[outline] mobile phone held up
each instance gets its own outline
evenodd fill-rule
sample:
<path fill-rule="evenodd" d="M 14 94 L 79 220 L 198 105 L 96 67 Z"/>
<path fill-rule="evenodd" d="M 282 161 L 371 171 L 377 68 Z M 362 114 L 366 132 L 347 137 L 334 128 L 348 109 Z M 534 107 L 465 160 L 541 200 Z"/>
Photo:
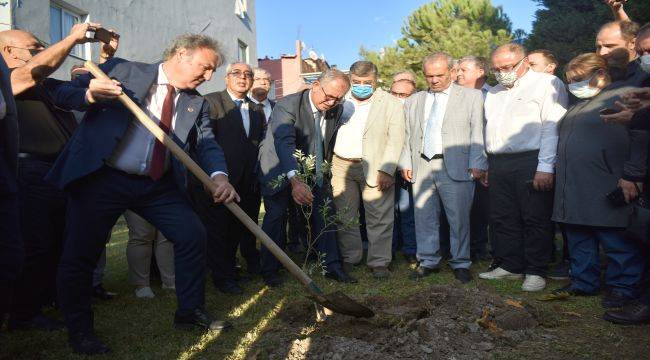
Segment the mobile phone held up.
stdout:
<path fill-rule="evenodd" d="M 93 38 L 107 44 L 114 38 L 119 38 L 119 34 L 110 31 L 103 28 L 99 28 L 92 30 L 94 33 Z"/>

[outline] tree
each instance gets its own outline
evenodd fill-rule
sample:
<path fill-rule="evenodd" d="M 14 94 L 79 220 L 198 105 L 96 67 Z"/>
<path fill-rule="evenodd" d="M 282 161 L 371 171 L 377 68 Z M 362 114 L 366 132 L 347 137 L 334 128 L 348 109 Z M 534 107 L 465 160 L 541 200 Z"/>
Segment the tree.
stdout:
<path fill-rule="evenodd" d="M 407 18 L 402 29 L 402 38 L 397 41 L 396 45 L 387 47 L 378 52 L 368 51 L 362 47 L 360 51 L 362 58 L 375 63 L 379 67 L 380 79 L 384 84 L 389 84 L 392 75 L 399 70 L 408 69 L 412 70 L 418 74 L 418 87 L 424 86 L 424 80 L 421 74 L 421 60 L 427 55 L 436 51 L 444 51 L 456 58 L 468 55 L 482 56 L 487 57 L 495 46 L 511 41 L 511 23 L 509 19 L 503 12 L 502 8 L 493 6 L 490 0 L 436 0 L 417 9 Z"/>
<path fill-rule="evenodd" d="M 615 20 L 609 7 L 600 0 L 534 0 L 544 8 L 537 11 L 531 34 L 525 42 L 526 47 L 530 50 L 543 48 L 549 50 L 555 54 L 561 65 L 568 63 L 574 57 L 582 53 L 595 51 L 595 38 L 600 26 L 607 22 Z M 633 21 L 643 24 L 650 21 L 650 1 L 644 0 L 629 0 L 625 6 L 627 13 Z"/>

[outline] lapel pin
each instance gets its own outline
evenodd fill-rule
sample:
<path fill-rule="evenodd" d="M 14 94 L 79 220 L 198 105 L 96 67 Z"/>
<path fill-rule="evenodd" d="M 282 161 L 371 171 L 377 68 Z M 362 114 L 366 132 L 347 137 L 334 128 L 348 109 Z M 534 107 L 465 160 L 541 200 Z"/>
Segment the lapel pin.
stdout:
<path fill-rule="evenodd" d="M 194 111 L 194 108 L 190 107 L 189 108 L 188 106 L 187 111 L 191 113 L 192 112 Z"/>

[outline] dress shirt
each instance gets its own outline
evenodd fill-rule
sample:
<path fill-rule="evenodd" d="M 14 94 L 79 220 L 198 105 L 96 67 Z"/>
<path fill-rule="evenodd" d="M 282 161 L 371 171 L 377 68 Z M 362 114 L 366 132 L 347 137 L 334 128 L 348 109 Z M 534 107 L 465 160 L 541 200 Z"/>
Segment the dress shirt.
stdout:
<path fill-rule="evenodd" d="M 270 102 L 268 98 L 266 98 L 262 101 L 261 102 L 256 100 L 255 98 L 251 96 L 250 99 L 252 101 L 256 104 L 261 104 L 263 107 L 266 122 L 268 122 L 272 111 L 272 107 Z"/>
<path fill-rule="evenodd" d="M 244 129 L 247 136 L 249 136 L 250 130 L 250 123 L 249 104 L 246 97 L 242 98 L 238 98 L 227 89 L 227 92 L 232 100 L 236 105 L 238 100 L 242 102 L 242 104 L 239 108 L 242 119 Z"/>
<path fill-rule="evenodd" d="M 372 103 L 372 97 L 369 101 L 360 102 L 349 96 L 343 104 L 343 109 L 341 121 L 342 125 L 339 128 L 334 149 L 334 153 L 341 157 L 351 159 L 360 159 L 363 157 L 362 144 L 363 135 Z"/>
<path fill-rule="evenodd" d="M 319 111 L 313 102 L 311 98 L 311 90 L 310 90 L 307 95 L 308 96 L 311 109 L 312 113 L 313 119 L 316 119 L 316 115 L 320 112 L 321 117 L 320 118 L 320 124 L 322 137 L 324 140 L 325 136 L 326 124 L 324 112 Z M 290 179 L 294 176 L 295 176 L 297 172 L 298 171 L 294 169 L 287 172 L 287 178 Z M 304 154 L 307 155 L 309 154 Z"/>
<path fill-rule="evenodd" d="M 486 134 L 486 150 L 488 154 L 519 153 L 529 151 L 539 150 L 537 172 L 553 173 L 558 139 L 557 123 L 563 116 L 566 111 L 568 98 L 564 83 L 557 77 L 543 73 L 537 73 L 530 70 L 517 80 L 512 88 L 508 89 L 499 84 L 494 87 L 488 92 L 485 102 Z"/>
<path fill-rule="evenodd" d="M 123 137 L 114 150 L 108 161 L 109 166 L 123 171 L 132 174 L 145 176 L 149 174 L 155 141 L 155 137 L 137 120 L 130 121 L 130 123 Z M 151 87 L 148 94 L 143 103 L 143 110 L 153 121 L 159 124 L 164 100 L 167 94 L 167 85 L 169 81 L 164 71 L 162 64 L 159 64 L 157 80 Z M 170 136 L 175 127 L 177 115 L 176 111 L 176 106 L 180 93 L 179 89 L 174 89 L 175 93 L 174 98 L 174 109 L 172 117 L 172 127 L 170 131 Z M 216 171 L 210 175 L 212 177 L 218 174 L 228 175 L 220 171 Z M 169 155 L 166 160 L 165 169 L 169 169 Z"/>
<path fill-rule="evenodd" d="M 493 87 L 486 83 L 484 83 L 484 84 L 481 89 L 480 89 L 483 95 L 483 96 L 484 101 L 486 97 L 488 92 L 489 92 L 491 88 Z"/>
<path fill-rule="evenodd" d="M 451 84 L 448 88 L 440 92 L 436 92 L 428 91 L 426 97 L 424 110 L 424 121 L 423 128 L 426 132 L 426 126 L 435 100 L 436 104 L 436 116 L 431 128 L 432 133 L 430 139 L 434 145 L 434 155 L 443 154 L 442 141 L 442 127 L 450 92 Z M 423 136 L 422 150 L 424 150 L 424 142 L 427 136 Z"/>

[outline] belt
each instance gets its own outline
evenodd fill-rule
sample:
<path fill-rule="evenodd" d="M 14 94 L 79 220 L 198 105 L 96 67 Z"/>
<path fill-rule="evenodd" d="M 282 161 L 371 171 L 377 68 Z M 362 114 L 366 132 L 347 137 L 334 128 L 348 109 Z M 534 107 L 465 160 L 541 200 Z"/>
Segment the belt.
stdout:
<path fill-rule="evenodd" d="M 18 153 L 18 158 L 21 159 L 27 159 L 34 160 L 51 163 L 54 163 L 58 156 L 58 154 L 56 155 L 44 155 L 28 153 L 24 153 L 20 152 L 22 153 Z"/>
<path fill-rule="evenodd" d="M 334 154 L 335 157 L 341 160 L 353 163 L 360 163 L 364 160 L 363 159 L 359 158 L 345 158 L 338 155 Z"/>
<path fill-rule="evenodd" d="M 430 161 L 436 159 L 443 159 L 443 154 L 436 154 L 431 158 L 426 157 L 424 154 L 421 154 L 421 157 L 427 161 Z"/>

